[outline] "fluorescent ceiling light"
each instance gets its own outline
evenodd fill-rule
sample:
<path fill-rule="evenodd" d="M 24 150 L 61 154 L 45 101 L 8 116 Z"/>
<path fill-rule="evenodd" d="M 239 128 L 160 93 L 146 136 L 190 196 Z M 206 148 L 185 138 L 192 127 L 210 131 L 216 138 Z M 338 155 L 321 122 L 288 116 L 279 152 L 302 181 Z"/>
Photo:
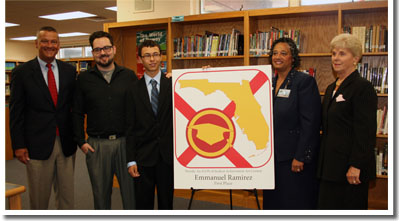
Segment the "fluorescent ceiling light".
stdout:
<path fill-rule="evenodd" d="M 7 21 L 5 24 L 5 27 L 11 27 L 16 26 L 20 26 L 20 24 L 8 23 Z"/>
<path fill-rule="evenodd" d="M 104 9 L 115 11 L 117 11 L 117 6 L 112 6 L 114 7 L 107 7 Z"/>
<path fill-rule="evenodd" d="M 352 0 L 322 0 L 324 1 L 318 0 L 301 0 L 301 5 L 315 5 L 326 4 L 337 3 L 352 2 Z"/>
<path fill-rule="evenodd" d="M 36 36 L 25 36 L 27 37 L 22 37 L 12 38 L 9 40 L 18 40 L 25 41 L 32 40 L 36 40 Z"/>
<path fill-rule="evenodd" d="M 96 16 L 96 15 L 79 11 L 76 11 L 72 12 L 63 13 L 48 15 L 40 16 L 38 17 L 48 19 L 55 20 L 63 20 L 76 19 L 81 18 L 92 17 Z"/>
<path fill-rule="evenodd" d="M 65 33 L 59 34 L 59 37 L 67 37 L 82 36 L 89 35 L 88 33 L 76 32 L 72 32 L 70 33 Z"/>

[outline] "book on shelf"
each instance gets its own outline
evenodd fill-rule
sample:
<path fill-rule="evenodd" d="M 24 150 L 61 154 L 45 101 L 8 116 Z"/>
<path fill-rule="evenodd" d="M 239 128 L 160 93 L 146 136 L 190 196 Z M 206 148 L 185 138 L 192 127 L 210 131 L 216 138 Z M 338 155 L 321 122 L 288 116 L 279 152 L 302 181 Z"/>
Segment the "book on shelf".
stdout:
<path fill-rule="evenodd" d="M 219 47 L 219 35 L 213 35 L 211 40 L 212 42 L 211 41 L 211 46 L 210 57 L 215 57 L 217 55 Z"/>
<path fill-rule="evenodd" d="M 5 85 L 5 92 L 6 96 L 9 96 L 10 94 L 10 85 Z"/>
<path fill-rule="evenodd" d="M 174 51 L 173 54 L 174 58 L 195 57 L 207 57 L 230 56 L 243 55 L 243 51 L 244 45 L 243 35 L 237 30 L 233 28 L 231 33 L 226 33 L 222 34 L 220 33 L 214 33 L 209 31 L 205 31 L 204 35 L 198 34 L 190 36 L 179 37 L 173 39 L 174 46 L 173 47 Z"/>
<path fill-rule="evenodd" d="M 375 89 L 377 93 L 381 93 L 386 94 L 388 93 L 388 69 L 386 65 L 384 64 L 373 64 L 369 63 L 366 61 L 367 62 L 359 63 L 357 68 L 360 74 L 360 76 L 366 79 L 371 82 Z"/>
<path fill-rule="evenodd" d="M 80 71 L 84 71 L 88 70 L 88 62 L 84 61 L 81 61 L 80 64 Z"/>
<path fill-rule="evenodd" d="M 349 27 L 351 26 L 345 26 L 341 29 L 343 33 L 348 33 L 352 34 L 358 38 L 361 41 L 362 45 L 363 52 L 387 52 L 388 50 L 388 31 L 386 26 L 384 25 L 373 25 L 369 26 L 355 26 Z"/>
<path fill-rule="evenodd" d="M 10 83 L 10 78 L 9 74 L 6 73 L 5 76 L 5 83 L 8 84 Z"/>
<path fill-rule="evenodd" d="M 240 38 L 241 32 L 238 30 L 234 28 L 232 29 L 232 33 L 230 37 L 230 41 L 228 53 L 228 56 L 234 56 L 238 55 L 238 39 Z"/>
<path fill-rule="evenodd" d="M 163 73 L 167 73 L 167 62 L 165 61 L 161 61 L 161 67 L 160 68 Z"/>
<path fill-rule="evenodd" d="M 316 68 L 314 68 L 310 67 L 309 69 L 305 70 L 298 70 L 309 75 L 315 78 L 316 78 Z"/>
<path fill-rule="evenodd" d="M 244 53 L 244 36 L 243 34 L 239 34 L 238 36 L 237 43 L 237 54 L 239 55 L 243 55 Z"/>
<path fill-rule="evenodd" d="M 388 143 L 384 143 L 386 144 L 382 147 L 384 148 L 374 148 L 376 163 L 376 175 L 388 175 Z"/>
<path fill-rule="evenodd" d="M 14 69 L 16 66 L 16 62 L 6 62 L 5 65 L 5 69 L 6 71 L 10 71 Z"/>
<path fill-rule="evenodd" d="M 271 48 L 273 42 L 278 39 L 284 37 L 291 38 L 295 42 L 298 49 L 299 51 L 300 49 L 300 30 L 292 29 L 286 31 L 273 27 L 271 27 L 269 31 L 261 32 L 263 31 L 257 31 L 254 33 L 250 34 L 249 39 L 250 37 L 250 55 L 257 56 L 266 55 L 270 52 Z"/>
<path fill-rule="evenodd" d="M 388 134 L 388 113 L 387 106 L 385 106 L 381 109 L 378 109 L 377 112 L 377 134 L 381 134 L 386 135 Z"/>

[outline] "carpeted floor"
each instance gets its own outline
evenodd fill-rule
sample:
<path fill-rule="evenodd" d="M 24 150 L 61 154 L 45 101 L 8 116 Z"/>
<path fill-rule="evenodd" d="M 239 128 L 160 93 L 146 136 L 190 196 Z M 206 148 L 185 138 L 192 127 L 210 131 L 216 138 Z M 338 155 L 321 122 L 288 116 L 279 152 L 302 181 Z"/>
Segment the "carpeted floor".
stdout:
<path fill-rule="evenodd" d="M 84 155 L 79 149 L 76 154 L 75 173 L 75 209 L 80 210 L 90 210 L 94 209 L 92 192 Z M 18 184 L 27 186 L 26 167 L 16 159 L 6 161 L 6 182 Z M 227 205 L 203 201 L 194 200 L 191 209 L 194 210 L 229 210 L 231 206 Z M 122 203 L 119 188 L 113 188 L 112 201 L 112 210 L 122 210 Z M 174 210 L 186 210 L 189 203 L 189 199 L 174 197 Z M 21 195 L 22 199 L 22 209 L 27 210 L 30 208 L 29 203 L 29 188 L 27 191 Z M 52 194 L 49 205 L 49 209 L 56 209 L 55 206 L 54 194 Z M 236 210 L 243 210 L 248 208 L 236 207 L 232 208 Z"/>

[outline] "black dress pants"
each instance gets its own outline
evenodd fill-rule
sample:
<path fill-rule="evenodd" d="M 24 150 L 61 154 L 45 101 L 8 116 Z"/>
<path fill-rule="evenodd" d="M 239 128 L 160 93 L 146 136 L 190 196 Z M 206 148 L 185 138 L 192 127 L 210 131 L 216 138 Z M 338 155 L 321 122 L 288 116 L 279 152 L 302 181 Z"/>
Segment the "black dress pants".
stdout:
<path fill-rule="evenodd" d="M 138 172 L 140 173 L 140 177 L 134 179 L 135 181 L 136 204 L 136 208 L 140 210 L 154 210 L 154 206 L 155 186 L 157 190 L 157 194 L 158 208 L 160 210 L 173 210 L 173 194 L 174 188 L 173 181 L 174 183 L 173 174 L 173 165 L 166 164 L 161 158 L 154 167 L 145 167 L 138 165 Z"/>
<path fill-rule="evenodd" d="M 368 190 L 369 182 L 363 181 L 360 185 L 355 185 L 347 183 L 340 183 L 322 180 L 320 183 L 320 188 L 318 205 L 318 209 L 327 210 L 333 209 L 334 210 L 368 210 Z"/>

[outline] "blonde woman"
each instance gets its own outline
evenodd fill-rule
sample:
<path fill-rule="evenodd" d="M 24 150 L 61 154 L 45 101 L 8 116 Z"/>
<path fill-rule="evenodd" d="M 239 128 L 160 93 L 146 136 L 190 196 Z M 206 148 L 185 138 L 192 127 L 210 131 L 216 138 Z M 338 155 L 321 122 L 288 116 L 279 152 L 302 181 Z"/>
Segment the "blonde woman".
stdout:
<path fill-rule="evenodd" d="M 348 34 L 340 34 L 333 39 L 330 44 L 332 56 L 332 67 L 337 77 L 336 81 L 329 85 L 326 91 L 322 106 L 322 125 L 323 131 L 318 168 L 318 175 L 320 179 L 320 183 L 319 200 L 318 205 L 319 209 L 368 209 L 368 185 L 370 180 L 375 179 L 376 173 L 374 153 L 373 149 L 375 146 L 377 98 L 376 93 L 371 83 L 360 76 L 356 68 L 362 56 L 362 47 L 360 42 L 355 36 Z"/>

